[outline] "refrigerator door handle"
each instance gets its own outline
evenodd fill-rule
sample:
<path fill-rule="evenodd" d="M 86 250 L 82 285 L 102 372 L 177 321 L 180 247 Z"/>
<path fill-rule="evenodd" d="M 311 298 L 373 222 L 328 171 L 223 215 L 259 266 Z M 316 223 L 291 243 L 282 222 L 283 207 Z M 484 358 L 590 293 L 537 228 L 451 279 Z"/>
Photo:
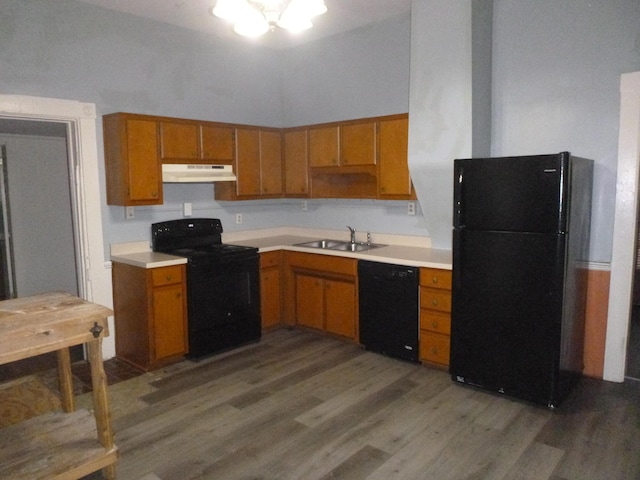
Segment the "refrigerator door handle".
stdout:
<path fill-rule="evenodd" d="M 462 232 L 457 228 L 453 228 L 452 249 L 452 263 L 455 267 L 460 264 L 461 246 L 461 238 Z M 452 293 L 455 295 L 453 292 L 460 291 L 462 287 L 462 279 L 458 268 L 453 268 L 452 273 Z"/>
<path fill-rule="evenodd" d="M 455 178 L 454 179 L 454 227 L 459 228 L 463 227 L 463 220 L 462 215 L 464 199 L 463 179 L 464 175 L 464 167 L 462 166 L 454 171 Z"/>

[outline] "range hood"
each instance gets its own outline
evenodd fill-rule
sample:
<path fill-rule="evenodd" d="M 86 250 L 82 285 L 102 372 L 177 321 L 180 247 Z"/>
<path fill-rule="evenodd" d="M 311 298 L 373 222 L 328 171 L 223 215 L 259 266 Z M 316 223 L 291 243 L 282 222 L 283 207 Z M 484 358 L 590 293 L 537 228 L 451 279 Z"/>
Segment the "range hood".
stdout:
<path fill-rule="evenodd" d="M 225 181 L 233 181 L 237 180 L 230 165 L 194 164 L 162 164 L 162 177 L 164 183 L 203 183 Z"/>

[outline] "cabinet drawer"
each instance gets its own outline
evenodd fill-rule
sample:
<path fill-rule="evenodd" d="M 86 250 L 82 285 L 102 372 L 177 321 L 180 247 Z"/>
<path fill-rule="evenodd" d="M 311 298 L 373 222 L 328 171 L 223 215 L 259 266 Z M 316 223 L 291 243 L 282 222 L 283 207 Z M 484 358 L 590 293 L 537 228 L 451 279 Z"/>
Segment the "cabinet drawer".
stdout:
<path fill-rule="evenodd" d="M 448 335 L 450 334 L 451 321 L 449 313 L 432 310 L 421 309 L 420 320 L 420 327 L 422 330 L 426 330 Z"/>
<path fill-rule="evenodd" d="M 280 265 L 281 251 L 275 251 L 271 252 L 260 253 L 260 267 L 263 268 L 275 267 Z"/>
<path fill-rule="evenodd" d="M 420 285 L 433 288 L 444 289 L 451 290 L 452 282 L 452 272 L 449 270 L 426 268 L 421 268 L 420 275 Z"/>
<path fill-rule="evenodd" d="M 328 255 L 303 253 L 297 252 L 288 252 L 288 263 L 294 270 L 313 270 L 322 272 L 323 276 L 334 274 L 340 276 L 348 276 L 355 277 L 357 274 L 357 260 L 350 258 L 339 257 Z"/>
<path fill-rule="evenodd" d="M 179 265 L 175 266 L 163 267 L 151 269 L 152 285 L 155 287 L 165 285 L 173 284 L 182 282 L 182 276 L 183 266 Z"/>
<path fill-rule="evenodd" d="M 421 287 L 420 302 L 421 308 L 436 310 L 444 312 L 451 312 L 451 292 L 449 291 L 423 287 Z"/>
<path fill-rule="evenodd" d="M 436 363 L 443 365 L 449 365 L 450 349 L 450 340 L 449 336 L 436 333 L 422 331 L 420 338 L 420 359 L 424 361 Z"/>

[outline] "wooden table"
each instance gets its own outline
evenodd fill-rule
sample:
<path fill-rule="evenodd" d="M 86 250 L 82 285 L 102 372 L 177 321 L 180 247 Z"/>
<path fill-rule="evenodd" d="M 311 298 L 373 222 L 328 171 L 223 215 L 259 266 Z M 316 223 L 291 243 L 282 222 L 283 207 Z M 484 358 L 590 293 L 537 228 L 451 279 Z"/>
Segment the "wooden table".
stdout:
<path fill-rule="evenodd" d="M 118 452 L 114 443 L 107 397 L 107 386 L 102 359 L 102 338 L 108 336 L 107 317 L 113 314 L 109 308 L 85 301 L 68 293 L 49 293 L 40 295 L 0 301 L 0 365 L 57 350 L 60 387 L 64 412 L 49 413 L 0 430 L 0 478 L 16 480 L 58 479 L 76 479 L 101 469 L 106 479 L 115 479 L 115 468 Z M 81 344 L 86 344 L 92 377 L 94 415 L 85 410 L 74 411 L 74 404 L 69 347 Z"/>

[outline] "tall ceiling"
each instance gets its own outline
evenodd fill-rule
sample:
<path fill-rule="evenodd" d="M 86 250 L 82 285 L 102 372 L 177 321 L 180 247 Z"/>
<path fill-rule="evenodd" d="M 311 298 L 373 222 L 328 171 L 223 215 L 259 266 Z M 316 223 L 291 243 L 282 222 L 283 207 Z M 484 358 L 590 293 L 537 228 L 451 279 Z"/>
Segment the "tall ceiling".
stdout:
<path fill-rule="evenodd" d="M 268 33 L 258 39 L 245 39 L 233 33 L 230 25 L 209 13 L 217 0 L 78 0 L 84 3 L 141 17 L 217 36 L 225 39 L 256 43 L 273 48 L 285 48 L 352 30 L 367 25 L 378 23 L 388 18 L 409 14 L 412 0 L 325 0 L 328 10 L 325 14 L 315 18 L 313 28 L 296 35 L 279 29 Z"/>

